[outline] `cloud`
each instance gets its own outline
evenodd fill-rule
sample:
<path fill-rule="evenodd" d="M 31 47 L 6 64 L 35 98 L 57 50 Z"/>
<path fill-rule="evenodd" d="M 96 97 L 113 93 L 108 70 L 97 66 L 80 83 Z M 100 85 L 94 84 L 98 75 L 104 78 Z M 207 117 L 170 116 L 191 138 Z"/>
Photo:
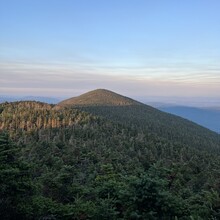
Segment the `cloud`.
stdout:
<path fill-rule="evenodd" d="M 131 96 L 171 96 L 175 95 L 180 96 L 217 96 L 220 92 L 220 68 L 213 66 L 209 67 L 183 66 L 168 65 L 163 67 L 153 66 L 133 66 L 129 67 L 121 65 L 117 66 L 93 65 L 80 65 L 56 63 L 52 64 L 38 63 L 33 63 L 18 62 L 4 63 L 0 63 L 0 92 L 3 94 L 37 95 L 54 96 L 62 96 L 69 97 L 80 94 L 89 90 L 100 88 L 105 88 Z"/>

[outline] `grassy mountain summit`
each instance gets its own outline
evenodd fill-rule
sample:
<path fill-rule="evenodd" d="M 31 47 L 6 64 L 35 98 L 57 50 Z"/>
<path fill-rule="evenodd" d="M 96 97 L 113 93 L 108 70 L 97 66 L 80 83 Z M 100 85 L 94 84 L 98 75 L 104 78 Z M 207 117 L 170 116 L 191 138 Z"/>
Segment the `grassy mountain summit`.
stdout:
<path fill-rule="evenodd" d="M 142 103 L 136 101 L 130 98 L 123 96 L 111 91 L 104 89 L 96 89 L 98 90 L 94 90 L 81 95 L 80 96 L 71 98 L 58 103 L 59 106 L 121 106 L 138 105 L 142 105 Z"/>

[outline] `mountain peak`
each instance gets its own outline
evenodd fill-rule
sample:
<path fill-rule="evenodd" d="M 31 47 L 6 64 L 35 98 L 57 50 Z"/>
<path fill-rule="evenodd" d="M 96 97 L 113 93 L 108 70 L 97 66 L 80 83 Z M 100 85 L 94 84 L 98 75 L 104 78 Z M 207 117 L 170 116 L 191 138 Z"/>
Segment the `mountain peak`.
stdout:
<path fill-rule="evenodd" d="M 137 105 L 141 105 L 143 104 L 132 99 L 121 95 L 116 93 L 109 90 L 103 89 L 95 89 L 97 90 L 90 91 L 81 95 L 80 96 L 71 98 L 58 103 L 58 106 L 122 106 Z"/>

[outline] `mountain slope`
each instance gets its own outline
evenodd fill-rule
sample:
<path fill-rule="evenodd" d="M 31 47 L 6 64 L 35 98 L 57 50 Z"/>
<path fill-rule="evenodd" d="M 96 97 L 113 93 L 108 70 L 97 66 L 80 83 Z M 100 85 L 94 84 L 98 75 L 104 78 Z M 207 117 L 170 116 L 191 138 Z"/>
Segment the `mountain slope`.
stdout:
<path fill-rule="evenodd" d="M 19 102 L 6 103 L 0 104 L 0 130 L 7 130 L 14 136 L 21 136 L 23 132 L 25 135 L 28 133 L 37 131 L 42 130 L 56 128 L 61 128 L 69 127 L 73 125 L 77 125 L 80 120 L 81 124 L 85 119 L 85 121 L 93 117 L 89 117 L 85 112 L 81 112 L 75 109 L 64 109 L 58 110 L 54 109 L 52 105 L 44 103 L 32 101 L 23 101 Z"/>
<path fill-rule="evenodd" d="M 87 110 L 96 112 L 95 116 L 75 108 L 64 108 L 54 109 L 52 105 L 35 102 L 16 102 L 0 104 L 0 127 L 10 133 L 16 143 L 16 147 L 0 133 L 0 173 L 2 177 L 10 171 L 6 178 L 1 178 L 4 187 L 0 191 L 1 200 L 3 204 L 0 214 L 1 219 L 17 219 L 17 213 L 22 217 L 18 219 L 77 219 L 83 220 L 90 219 L 175 219 L 183 220 L 188 219 L 218 219 L 220 212 L 219 208 L 220 156 L 212 151 L 205 151 L 213 141 L 207 130 L 194 125 L 194 134 L 182 129 L 193 125 L 186 120 L 178 121 L 176 117 L 163 113 L 148 106 L 140 105 L 116 106 L 89 106 Z M 201 134 L 203 131 L 210 143 L 204 143 L 203 151 L 196 148 L 197 133 Z M 190 145 L 185 145 L 180 132 L 184 133 L 189 140 Z M 13 162 L 15 158 L 13 152 L 17 152 L 17 163 Z M 162 133 L 170 135 L 166 139 L 162 138 Z M 11 210 L 6 212 L 9 217 L 5 218 L 5 210 Z M 106 116 L 98 118 L 97 114 Z M 25 162 L 21 167 L 20 161 Z M 13 186 L 18 186 L 19 191 Z M 205 137 L 201 140 L 205 142 Z"/>
<path fill-rule="evenodd" d="M 91 91 L 81 95 L 80 96 L 71 98 L 58 103 L 59 106 L 104 106 L 102 105 L 109 106 L 121 106 L 138 105 L 142 105 L 142 104 L 136 101 L 124 96 L 118 94 L 108 90 L 102 89 L 96 89 L 98 90 Z"/>
<path fill-rule="evenodd" d="M 135 127 L 141 131 L 145 133 L 150 133 L 155 134 L 160 137 L 162 137 L 174 142 L 178 142 L 195 148 L 210 150 L 214 150 L 219 152 L 220 148 L 220 143 L 218 134 L 209 130 L 190 121 L 174 115 L 163 112 L 157 109 L 152 107 L 135 101 L 128 98 L 112 92 L 105 90 L 96 90 L 84 94 L 78 97 L 66 100 L 58 104 L 58 106 L 67 107 L 72 107 L 106 118 L 115 122 L 119 122 L 125 125 Z"/>

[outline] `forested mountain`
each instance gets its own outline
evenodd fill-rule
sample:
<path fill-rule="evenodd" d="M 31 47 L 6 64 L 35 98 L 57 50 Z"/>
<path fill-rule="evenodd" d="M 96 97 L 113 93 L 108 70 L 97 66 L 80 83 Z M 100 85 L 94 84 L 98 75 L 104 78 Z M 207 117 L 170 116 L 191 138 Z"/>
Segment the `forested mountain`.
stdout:
<path fill-rule="evenodd" d="M 94 90 L 81 95 L 80 96 L 71 98 L 58 103 L 58 106 L 117 106 L 144 105 L 141 103 L 124 96 L 118 94 L 108 90 L 104 89 L 96 89 L 98 90 Z"/>
<path fill-rule="evenodd" d="M 73 107 L 93 114 L 94 115 L 98 115 L 110 120 L 134 127 L 145 132 L 152 133 L 172 141 L 177 142 L 201 149 L 207 148 L 219 152 L 220 148 L 219 135 L 211 131 L 188 120 L 175 116 L 171 114 L 165 113 L 150 106 L 137 102 L 136 101 L 112 92 L 111 91 L 99 89 L 82 95 L 78 97 L 62 101 L 56 106 L 69 107 Z"/>
<path fill-rule="evenodd" d="M 159 111 L 155 109 L 132 100 L 108 91 L 99 90 L 85 95 L 81 97 L 79 106 L 74 98 L 74 107 L 70 104 L 56 106 L 38 102 L 23 102 L 5 103 L 0 105 L 0 207 L 0 219 L 72 219 L 76 220 L 95 219 L 187 219 L 220 219 L 220 163 L 218 135 L 186 120 Z M 94 97 L 83 106 L 84 100 L 88 94 Z M 99 93 L 98 97 L 93 95 Z"/>

